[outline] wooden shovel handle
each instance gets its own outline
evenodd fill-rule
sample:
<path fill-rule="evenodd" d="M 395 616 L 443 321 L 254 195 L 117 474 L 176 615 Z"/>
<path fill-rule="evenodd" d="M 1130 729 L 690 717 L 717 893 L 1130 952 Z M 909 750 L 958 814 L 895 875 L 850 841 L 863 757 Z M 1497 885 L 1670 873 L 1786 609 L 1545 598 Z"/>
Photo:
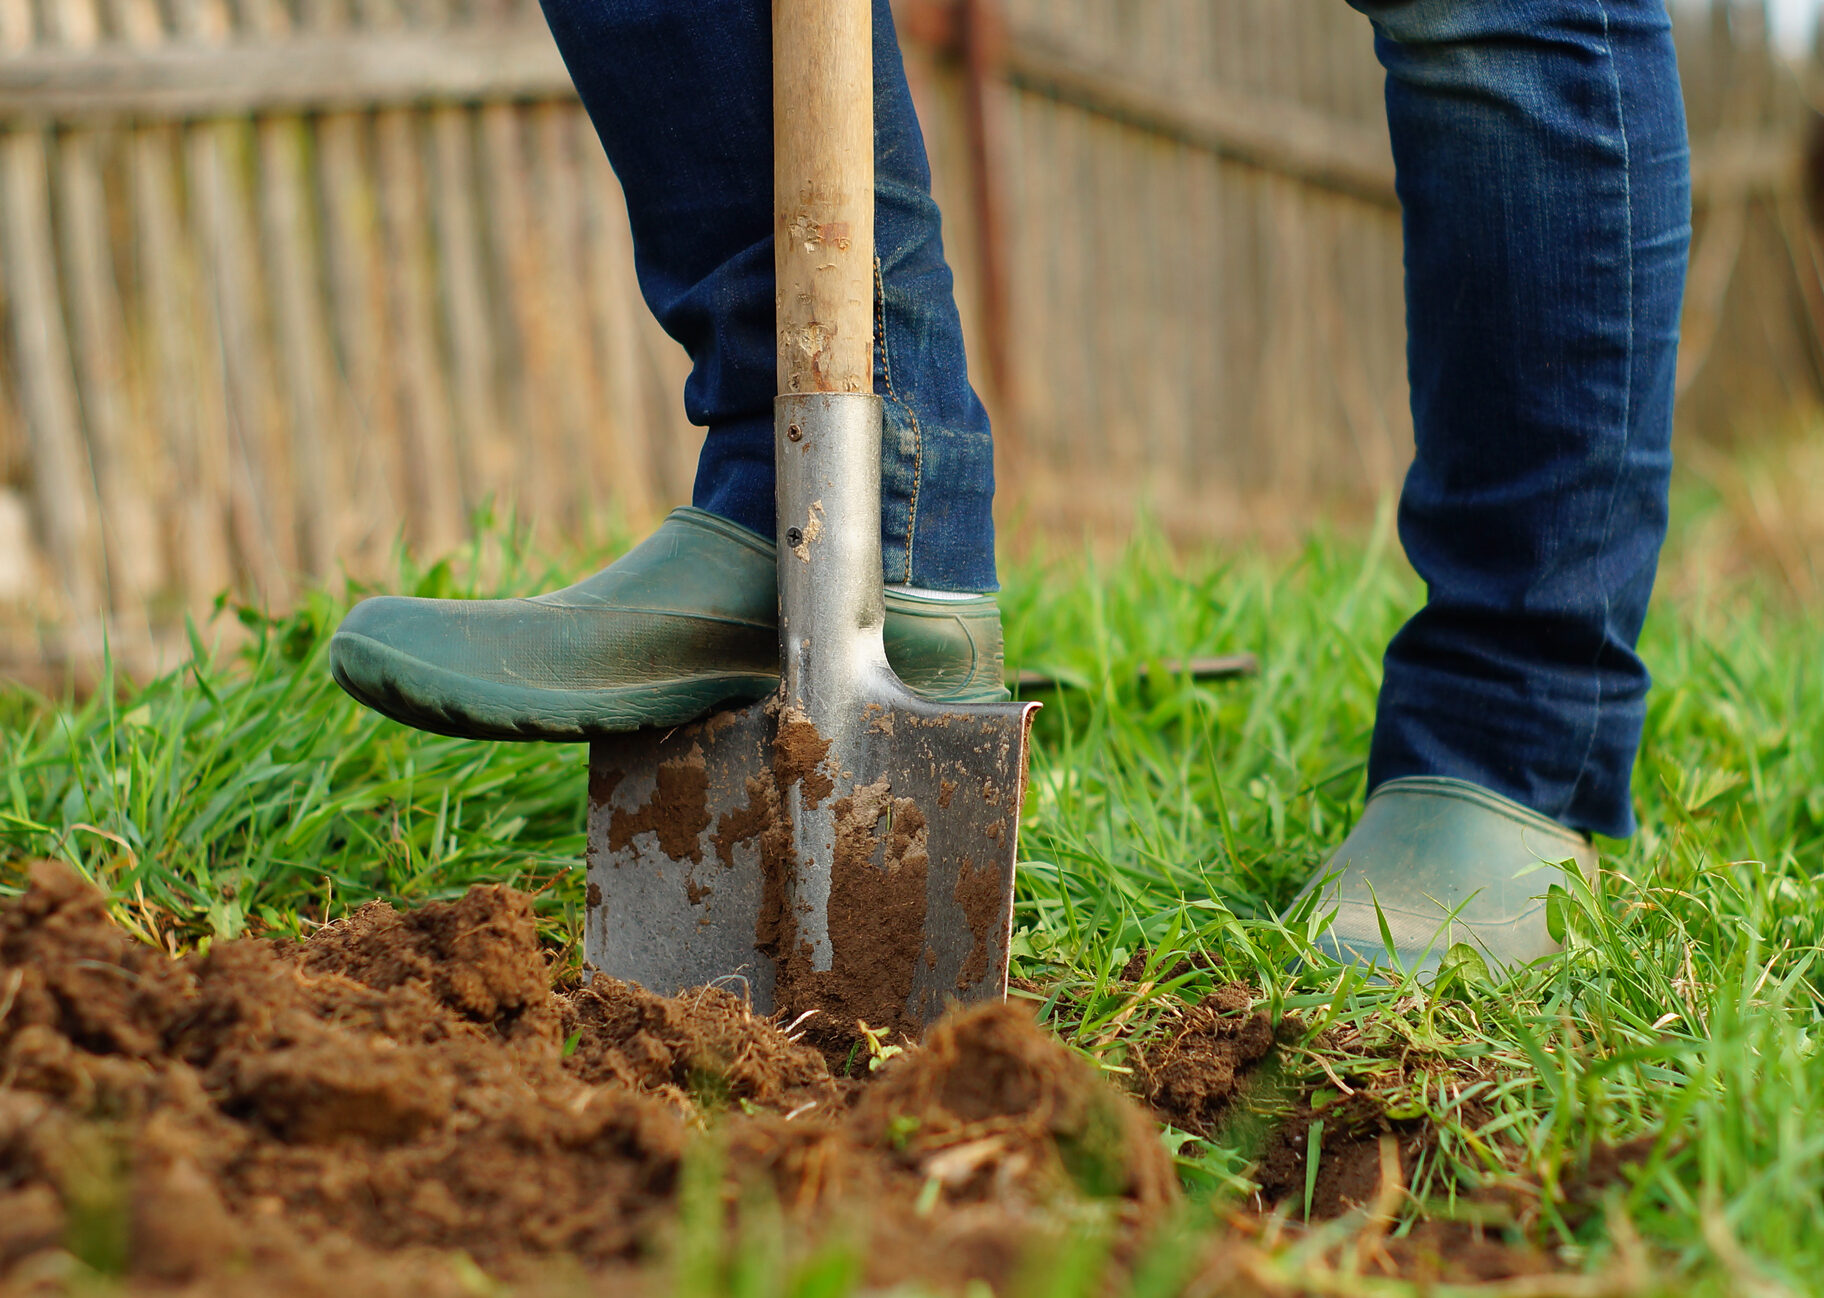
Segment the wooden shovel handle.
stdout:
<path fill-rule="evenodd" d="M 872 392 L 874 309 L 874 151 L 871 0 L 773 0 L 776 310 L 779 393 Z"/>

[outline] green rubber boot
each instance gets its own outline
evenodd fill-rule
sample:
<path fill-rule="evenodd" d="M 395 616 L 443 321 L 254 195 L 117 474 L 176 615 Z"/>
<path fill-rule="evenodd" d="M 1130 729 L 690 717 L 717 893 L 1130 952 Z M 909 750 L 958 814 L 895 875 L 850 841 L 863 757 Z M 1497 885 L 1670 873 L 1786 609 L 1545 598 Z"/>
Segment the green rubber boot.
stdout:
<path fill-rule="evenodd" d="M 1293 910 L 1323 883 L 1317 914 L 1337 913 L 1315 944 L 1338 962 L 1418 971 L 1425 981 L 1434 976 L 1454 945 L 1467 942 L 1493 971 L 1520 966 L 1560 950 L 1548 933 L 1545 894 L 1562 876 L 1553 866 L 1573 860 L 1586 880 L 1593 877 L 1598 853 L 1589 838 L 1505 797 L 1467 781 L 1438 777 L 1405 777 L 1384 782 L 1371 795 L 1355 828 L 1294 903 Z M 1376 913 L 1376 902 L 1393 942 L 1390 950 Z"/>
<path fill-rule="evenodd" d="M 565 589 L 531 598 L 479 601 L 381 597 L 365 600 L 349 613 L 330 642 L 330 664 L 335 680 L 358 701 L 395 720 L 424 730 L 467 738 L 566 741 L 690 721 L 722 705 L 752 702 L 776 688 L 779 668 L 774 542 L 708 512 L 683 507 L 672 512 L 652 536 L 601 572 Z M 1000 618 L 994 598 L 925 599 L 888 586 L 885 640 L 889 662 L 909 688 L 934 701 L 968 703 L 1005 699 Z"/>

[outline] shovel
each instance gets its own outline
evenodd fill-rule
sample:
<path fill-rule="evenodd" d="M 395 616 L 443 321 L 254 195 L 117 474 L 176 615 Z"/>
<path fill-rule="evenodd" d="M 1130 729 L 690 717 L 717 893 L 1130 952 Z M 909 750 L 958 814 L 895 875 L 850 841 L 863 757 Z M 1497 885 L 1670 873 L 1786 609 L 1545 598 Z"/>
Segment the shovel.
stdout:
<path fill-rule="evenodd" d="M 884 655 L 880 489 L 882 406 L 873 389 L 874 255 L 874 143 L 871 0 L 773 0 L 778 372 L 775 439 L 782 687 L 774 697 L 667 731 L 644 731 L 595 742 L 590 753 L 586 959 L 598 970 L 666 995 L 708 984 L 743 986 L 757 1012 L 824 1015 L 823 1031 L 913 1032 L 956 1003 L 1005 995 L 1016 848 L 1033 704 L 933 705 L 908 692 Z"/>

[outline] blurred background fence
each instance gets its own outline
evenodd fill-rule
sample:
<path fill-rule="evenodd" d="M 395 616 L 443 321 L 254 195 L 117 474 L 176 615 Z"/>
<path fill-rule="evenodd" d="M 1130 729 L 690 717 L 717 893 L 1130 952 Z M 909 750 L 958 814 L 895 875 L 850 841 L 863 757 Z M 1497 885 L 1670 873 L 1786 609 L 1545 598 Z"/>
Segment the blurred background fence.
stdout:
<path fill-rule="evenodd" d="M 0 0 L 0 670 L 46 677 L 112 652 L 142 670 L 170 654 L 186 612 L 204 611 L 221 591 L 282 607 L 312 577 L 379 571 L 398 538 L 430 554 L 459 542 L 486 502 L 554 539 L 578 535 L 607 508 L 636 527 L 687 496 L 700 432 L 684 423 L 678 394 L 689 365 L 640 303 L 620 193 L 530 0 Z M 1404 379 L 1398 212 L 1367 22 L 1336 0 L 895 0 L 916 97 L 929 139 L 978 382 L 996 415 L 1007 532 L 1120 531 L 1142 503 L 1176 537 L 1292 530 L 1315 509 L 1360 506 L 1396 484 L 1411 443 Z M 1776 56 L 1758 5 L 1676 9 L 1695 156 L 1698 220 L 1680 370 L 1682 436 L 1719 442 L 1811 419 L 1824 392 L 1824 264 L 1807 200 L 1810 66 Z"/>

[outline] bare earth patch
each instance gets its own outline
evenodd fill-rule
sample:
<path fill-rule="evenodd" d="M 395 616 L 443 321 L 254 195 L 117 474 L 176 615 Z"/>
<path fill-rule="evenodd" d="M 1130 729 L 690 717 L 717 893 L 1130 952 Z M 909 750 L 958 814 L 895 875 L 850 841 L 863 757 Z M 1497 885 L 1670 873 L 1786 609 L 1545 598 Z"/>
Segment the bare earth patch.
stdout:
<path fill-rule="evenodd" d="M 709 1167 L 733 1231 L 747 1204 L 765 1200 L 787 1260 L 846 1245 L 864 1282 L 924 1281 L 947 1290 L 979 1278 L 1004 1291 L 1085 1229 L 1106 1233 L 1117 1274 L 1180 1216 L 1182 1196 L 1152 1116 L 1013 1005 L 983 1006 L 947 1017 L 917 1046 L 857 1081 L 833 1077 L 822 1053 L 718 989 L 665 999 L 601 976 L 571 992 L 554 992 L 526 896 L 495 886 L 408 913 L 372 904 L 299 945 L 243 939 L 176 961 L 115 928 L 97 891 L 61 867 L 37 867 L 27 894 L 0 913 L 0 1292 L 61 1292 L 73 1275 L 100 1273 L 132 1293 L 473 1294 L 482 1273 L 529 1290 L 658 1291 L 678 1259 L 680 1190 Z M 1136 1091 L 1159 1115 L 1188 1131 L 1213 1131 L 1274 1045 L 1272 1025 L 1233 988 L 1213 995 L 1131 1056 Z M 1391 1240 L 1376 1226 L 1364 1270 L 1466 1281 L 1542 1270 L 1541 1255 L 1442 1227 Z M 1385 1188 L 1387 1129 L 1365 1108 L 1357 1131 L 1330 1114 L 1316 1204 L 1326 1214 L 1373 1206 Z M 1265 1217 L 1240 1213 L 1213 1229 L 1192 1267 L 1197 1288 L 1278 1293 L 1259 1239 Z M 1256 1174 L 1271 1199 L 1303 1194 L 1304 1128 L 1296 1114 L 1270 1141 Z M 1393 1130 L 1397 1158 L 1410 1159 L 1427 1134 Z"/>

